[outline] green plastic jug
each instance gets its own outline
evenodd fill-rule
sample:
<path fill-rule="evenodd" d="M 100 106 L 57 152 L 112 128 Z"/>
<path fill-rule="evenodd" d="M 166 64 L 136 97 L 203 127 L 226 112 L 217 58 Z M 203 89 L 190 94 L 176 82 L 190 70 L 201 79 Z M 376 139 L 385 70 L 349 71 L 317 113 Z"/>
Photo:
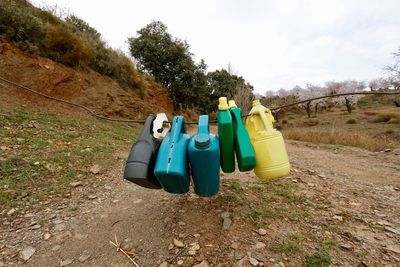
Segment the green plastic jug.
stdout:
<path fill-rule="evenodd" d="M 231 115 L 226 97 L 220 97 L 219 100 L 217 119 L 218 123 L 218 132 L 220 145 L 221 161 L 221 168 L 224 173 L 231 173 L 235 171 L 235 167 L 234 144 L 234 137 L 232 117 Z"/>
<path fill-rule="evenodd" d="M 234 141 L 234 145 L 239 171 L 243 172 L 251 170 L 255 167 L 256 163 L 255 153 L 251 143 L 249 135 L 243 123 L 241 116 L 241 110 L 236 105 L 234 100 L 230 100 L 229 105 L 230 111 L 233 119 Z"/>

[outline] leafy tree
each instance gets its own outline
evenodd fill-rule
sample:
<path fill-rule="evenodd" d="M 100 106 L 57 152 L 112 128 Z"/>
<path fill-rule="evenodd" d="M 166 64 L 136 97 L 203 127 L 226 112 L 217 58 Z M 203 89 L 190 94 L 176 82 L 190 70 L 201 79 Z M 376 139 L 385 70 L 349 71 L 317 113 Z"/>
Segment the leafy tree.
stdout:
<path fill-rule="evenodd" d="M 149 24 L 137 32 L 137 36 L 128 38 L 129 48 L 131 55 L 137 60 L 138 66 L 141 70 L 154 76 L 156 81 L 166 87 L 173 102 L 176 109 L 200 107 L 202 101 L 197 98 L 205 89 L 205 72 L 206 66 L 203 60 L 198 64 L 195 63 L 189 50 L 189 46 L 186 42 L 173 37 L 168 32 L 166 25 L 159 21 L 154 21 Z"/>

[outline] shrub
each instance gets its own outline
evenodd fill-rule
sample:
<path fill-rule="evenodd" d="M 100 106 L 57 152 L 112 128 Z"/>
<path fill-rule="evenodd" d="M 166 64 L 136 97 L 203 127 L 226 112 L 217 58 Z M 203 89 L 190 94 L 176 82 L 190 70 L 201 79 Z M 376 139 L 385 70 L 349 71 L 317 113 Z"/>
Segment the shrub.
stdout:
<path fill-rule="evenodd" d="M 356 124 L 357 123 L 355 119 L 351 119 L 347 120 L 346 124 Z"/>
<path fill-rule="evenodd" d="M 306 121 L 304 121 L 304 124 L 310 127 L 315 126 L 319 124 L 319 120 L 317 119 L 310 119 Z"/>
<path fill-rule="evenodd" d="M 16 46 L 28 53 L 34 53 L 38 49 L 37 45 L 42 38 L 44 37 L 45 33 L 43 30 L 41 22 L 36 17 L 32 15 L 27 8 L 19 5 L 13 1 L 0 1 L 0 35 L 5 38 L 14 42 Z"/>
<path fill-rule="evenodd" d="M 372 121 L 376 123 L 387 122 L 391 121 L 393 118 L 393 120 L 400 119 L 400 115 L 396 113 L 381 113 L 377 115 L 377 117 Z"/>
<path fill-rule="evenodd" d="M 68 31 L 66 27 L 48 25 L 48 28 L 44 44 L 45 49 L 44 54 L 48 57 L 58 62 L 71 66 L 79 66 L 86 62 L 90 57 L 92 52 L 90 48 L 88 43 L 83 40 L 69 31 Z"/>

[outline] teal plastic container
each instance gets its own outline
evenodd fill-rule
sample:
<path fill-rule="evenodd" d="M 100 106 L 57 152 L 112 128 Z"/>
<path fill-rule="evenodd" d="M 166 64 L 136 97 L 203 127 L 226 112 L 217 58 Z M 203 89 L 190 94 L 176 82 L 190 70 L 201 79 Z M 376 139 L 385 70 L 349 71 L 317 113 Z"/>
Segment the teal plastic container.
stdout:
<path fill-rule="evenodd" d="M 234 144 L 234 138 L 232 117 L 229 108 L 226 97 L 220 97 L 219 100 L 217 119 L 218 125 L 218 133 L 220 145 L 221 155 L 221 168 L 224 173 L 231 173 L 235 171 L 235 167 Z"/>
<path fill-rule="evenodd" d="M 203 115 L 199 117 L 197 134 L 191 137 L 188 148 L 189 159 L 191 166 L 192 177 L 194 182 L 194 190 L 197 195 L 205 197 L 216 195 L 219 191 L 220 185 L 220 158 L 219 139 L 214 135 L 209 133 L 208 115 Z"/>
<path fill-rule="evenodd" d="M 175 116 L 172 125 L 170 133 L 164 138 L 159 149 L 156 163 L 154 173 L 164 190 L 170 193 L 181 194 L 189 192 L 189 182 L 190 184 L 188 165 L 188 144 L 190 140 L 190 136 L 186 132 L 183 116 Z"/>
<path fill-rule="evenodd" d="M 255 153 L 248 133 L 243 123 L 241 116 L 241 110 L 236 105 L 234 100 L 230 100 L 229 103 L 230 110 L 233 120 L 234 142 L 236 157 L 238 163 L 238 167 L 241 172 L 250 171 L 255 167 L 256 163 Z"/>

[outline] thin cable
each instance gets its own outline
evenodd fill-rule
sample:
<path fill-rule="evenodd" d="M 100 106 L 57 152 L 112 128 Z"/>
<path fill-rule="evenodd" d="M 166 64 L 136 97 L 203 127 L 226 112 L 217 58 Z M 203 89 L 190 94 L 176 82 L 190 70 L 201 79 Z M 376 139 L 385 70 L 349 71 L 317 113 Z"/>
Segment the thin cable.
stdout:
<path fill-rule="evenodd" d="M 32 89 L 28 87 L 9 80 L 4 78 L 0 76 L 0 80 L 7 83 L 25 90 L 48 99 L 60 102 L 80 108 L 84 110 L 96 118 L 115 122 L 144 124 L 145 120 L 120 119 L 106 117 L 98 114 L 83 105 L 47 95 Z M 328 98 L 332 98 L 341 96 L 352 95 L 399 95 L 400 92 L 355 92 L 353 93 L 343 93 L 324 96 L 317 97 L 304 100 L 271 108 L 269 109 L 272 111 L 278 110 L 284 108 L 321 99 Z M 185 124 L 191 124 L 189 125 L 198 124 L 198 121 L 186 121 Z M 217 123 L 217 120 L 210 120 L 209 123 Z M 248 117 L 250 115 L 242 115 L 242 118 Z M 170 120 L 169 123 L 173 123 Z"/>
<path fill-rule="evenodd" d="M 335 94 L 306 99 L 306 100 L 299 101 L 292 103 L 279 106 L 271 108 L 268 108 L 272 111 L 273 111 L 284 108 L 297 105 L 299 104 L 306 103 L 316 100 L 327 98 L 331 98 L 343 96 L 354 95 L 399 95 L 400 93 L 400 91 L 396 91 L 398 92 L 363 92 L 345 93 Z"/>

